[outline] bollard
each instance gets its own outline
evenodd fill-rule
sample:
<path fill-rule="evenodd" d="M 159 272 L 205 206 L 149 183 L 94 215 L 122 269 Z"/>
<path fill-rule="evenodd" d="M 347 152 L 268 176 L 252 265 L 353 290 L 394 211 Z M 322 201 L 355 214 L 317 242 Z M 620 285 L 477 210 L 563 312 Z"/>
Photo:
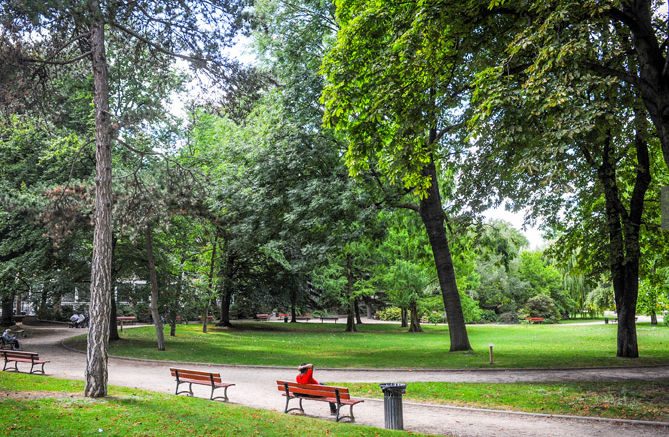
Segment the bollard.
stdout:
<path fill-rule="evenodd" d="M 400 383 L 386 383 L 382 384 L 379 384 L 384 394 L 384 411 L 385 427 L 386 429 L 403 430 L 403 415 L 402 396 L 406 391 L 406 384 Z"/>

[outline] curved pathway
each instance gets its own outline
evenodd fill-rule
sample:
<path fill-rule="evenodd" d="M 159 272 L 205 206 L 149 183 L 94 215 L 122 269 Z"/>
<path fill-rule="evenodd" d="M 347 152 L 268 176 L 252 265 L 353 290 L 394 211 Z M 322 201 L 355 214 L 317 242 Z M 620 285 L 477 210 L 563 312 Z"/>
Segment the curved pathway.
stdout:
<path fill-rule="evenodd" d="M 609 437 L 652 437 L 669 435 L 669 425 L 637 424 L 612 421 L 497 412 L 419 404 L 404 401 L 404 428 L 411 431 L 462 437 L 515 437 L 519 436 L 546 437 L 604 436 Z M 669 366 L 646 368 L 544 370 L 437 370 L 433 371 L 317 369 L 317 379 L 330 382 L 416 382 L 420 381 L 485 382 L 580 381 L 669 380 Z M 211 369 L 220 372 L 226 382 L 237 383 L 227 391 L 231 402 L 252 407 L 283 411 L 285 401 L 276 388 L 276 379 L 294 379 L 296 372 L 293 368 L 228 366 L 201 364 L 187 364 L 189 368 Z M 63 327 L 30 328 L 34 334 L 22 340 L 22 349 L 39 352 L 40 356 L 51 361 L 45 368 L 48 376 L 84 380 L 86 357 L 83 353 L 71 351 L 62 346 L 62 340 L 85 331 Z M 109 384 L 170 393 L 174 392 L 175 383 L 169 373 L 171 363 L 110 357 L 109 362 Z M 357 424 L 384 428 L 383 400 L 366 399 L 364 403 L 357 405 L 354 409 Z M 330 420 L 327 405 L 319 402 L 304 402 L 306 415 Z M 209 391 L 206 387 L 194 386 L 195 396 L 208 398 Z"/>

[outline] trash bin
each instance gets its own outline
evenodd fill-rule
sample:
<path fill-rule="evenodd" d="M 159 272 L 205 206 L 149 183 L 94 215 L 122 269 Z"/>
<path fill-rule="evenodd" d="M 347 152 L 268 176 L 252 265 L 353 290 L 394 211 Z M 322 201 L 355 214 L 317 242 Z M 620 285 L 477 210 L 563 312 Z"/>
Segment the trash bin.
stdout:
<path fill-rule="evenodd" d="M 605 324 L 609 324 L 609 320 L 606 316 L 604 319 Z"/>
<path fill-rule="evenodd" d="M 406 384 L 400 383 L 386 383 L 382 384 L 379 384 L 384 394 L 384 411 L 385 427 L 386 429 L 403 430 L 403 415 L 402 396 L 406 391 Z"/>

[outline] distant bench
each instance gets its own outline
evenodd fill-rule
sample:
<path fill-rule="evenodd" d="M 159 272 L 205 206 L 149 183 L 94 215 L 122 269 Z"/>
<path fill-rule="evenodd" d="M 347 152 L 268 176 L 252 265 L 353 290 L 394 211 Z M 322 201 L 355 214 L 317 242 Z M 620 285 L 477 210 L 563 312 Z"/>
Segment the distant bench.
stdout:
<path fill-rule="evenodd" d="M 534 323 L 538 323 L 541 324 L 544 320 L 544 318 L 540 317 L 526 317 L 525 320 L 532 324 Z"/>
<path fill-rule="evenodd" d="M 334 320 L 334 323 L 336 323 L 338 319 L 338 317 L 336 316 L 320 316 L 321 321 L 323 324 L 324 320 Z"/>
<path fill-rule="evenodd" d="M 268 314 L 256 314 L 256 319 L 260 320 L 261 321 L 269 321 L 269 320 L 271 316 Z"/>
<path fill-rule="evenodd" d="M 311 318 L 312 317 L 306 316 L 296 316 L 295 319 L 297 321 L 303 321 L 308 322 Z"/>
<path fill-rule="evenodd" d="M 116 318 L 118 323 L 119 323 L 122 325 L 125 323 L 130 323 L 134 324 L 137 322 L 137 318 L 133 316 L 119 316 Z"/>
<path fill-rule="evenodd" d="M 34 352 L 18 351 L 2 350 L 1 352 L 5 362 L 3 369 L 3 371 L 7 370 L 7 364 L 14 361 L 14 367 L 13 371 L 19 372 L 18 367 L 18 362 L 31 363 L 31 368 L 29 373 L 40 373 L 45 374 L 44 369 L 44 364 L 51 361 L 41 360 L 40 361 L 38 353 Z M 33 370 L 37 364 L 42 366 L 41 370 Z"/>
<path fill-rule="evenodd" d="M 285 414 L 296 409 L 304 413 L 301 400 L 309 400 L 333 403 L 336 405 L 336 420 L 338 423 L 341 419 L 348 418 L 353 422 L 355 420 L 352 410 L 353 406 L 364 401 L 360 399 L 350 399 L 349 388 L 309 384 L 303 384 L 295 382 L 277 381 L 277 389 L 283 392 L 283 396 L 286 396 Z M 340 416 L 341 408 L 342 405 L 350 405 L 349 416 Z M 299 399 L 299 407 L 289 409 L 289 401 L 296 398 Z"/>
<path fill-rule="evenodd" d="M 227 392 L 228 387 L 236 385 L 229 383 L 223 383 L 219 373 L 215 373 L 184 369 L 170 368 L 171 375 L 176 378 L 176 387 L 175 394 L 178 395 L 184 393 L 188 393 L 189 396 L 193 396 L 192 384 L 197 384 L 211 387 L 211 391 L 210 400 L 222 399 L 227 402 L 228 401 Z M 214 391 L 219 388 L 223 388 L 224 390 L 223 396 L 214 397 Z M 179 391 L 179 385 L 189 383 L 189 389 L 185 390 Z"/>

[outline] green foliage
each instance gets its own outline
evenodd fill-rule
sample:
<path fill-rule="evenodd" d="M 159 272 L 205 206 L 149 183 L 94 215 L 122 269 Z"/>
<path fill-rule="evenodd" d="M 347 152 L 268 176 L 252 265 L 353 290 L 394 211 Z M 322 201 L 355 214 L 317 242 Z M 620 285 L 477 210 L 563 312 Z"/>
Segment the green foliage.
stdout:
<path fill-rule="evenodd" d="M 526 303 L 525 308 L 530 317 L 540 317 L 544 318 L 544 322 L 552 323 L 556 323 L 561 319 L 560 314 L 552 298 L 546 295 L 540 294 L 529 299 Z"/>
<path fill-rule="evenodd" d="M 387 307 L 380 311 L 379 312 L 379 319 L 383 321 L 400 321 L 401 319 L 402 309 L 398 307 Z"/>

